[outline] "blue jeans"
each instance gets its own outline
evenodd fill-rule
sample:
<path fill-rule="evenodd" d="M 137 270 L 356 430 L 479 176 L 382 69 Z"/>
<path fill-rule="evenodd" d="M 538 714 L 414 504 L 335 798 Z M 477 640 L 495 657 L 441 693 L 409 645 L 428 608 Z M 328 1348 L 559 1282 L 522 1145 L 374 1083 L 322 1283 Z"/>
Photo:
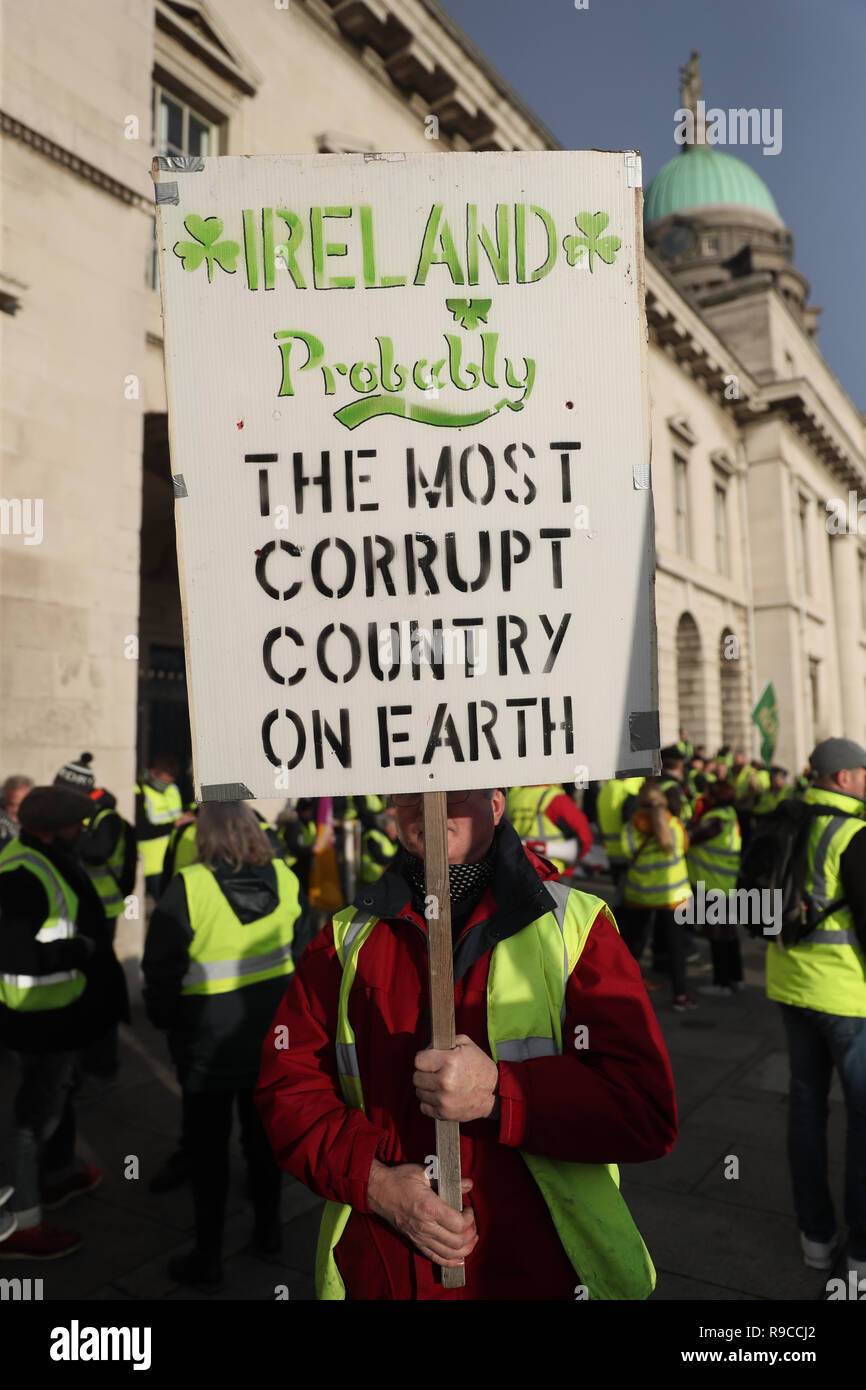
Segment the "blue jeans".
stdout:
<path fill-rule="evenodd" d="M 9 1178 L 15 1189 L 9 1204 L 11 1211 L 22 1212 L 40 1207 L 42 1179 L 65 1175 L 75 1164 L 75 1124 L 72 1097 L 77 1080 L 77 1052 L 49 1052 L 42 1054 L 17 1053 L 21 1074 L 20 1085 L 14 1101 L 13 1123 L 10 1138 Z"/>
<path fill-rule="evenodd" d="M 837 1229 L 827 1175 L 827 1136 L 828 1098 L 834 1064 L 838 1072 L 846 1101 L 847 1125 L 845 1189 L 845 1215 L 849 1228 L 848 1255 L 856 1260 L 866 1260 L 866 1018 L 840 1016 L 783 1004 L 782 1011 L 789 1044 L 790 1073 L 788 1151 L 799 1228 L 808 1238 L 823 1243 L 831 1241 Z"/>

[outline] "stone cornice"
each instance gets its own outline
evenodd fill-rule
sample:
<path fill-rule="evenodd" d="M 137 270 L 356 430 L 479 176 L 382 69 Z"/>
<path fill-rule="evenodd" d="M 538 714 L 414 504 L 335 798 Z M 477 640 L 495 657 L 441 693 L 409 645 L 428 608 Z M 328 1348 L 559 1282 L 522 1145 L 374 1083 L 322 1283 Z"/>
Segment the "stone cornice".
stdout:
<path fill-rule="evenodd" d="M 154 13 L 156 27 L 163 31 L 248 96 L 254 96 L 262 80 L 261 73 L 249 62 L 219 23 L 207 5 L 179 2 L 179 9 L 166 0 L 155 0 Z M 187 9 L 192 18 L 185 18 L 179 10 Z"/>
<path fill-rule="evenodd" d="M 20 141 L 54 162 L 66 167 L 69 171 L 123 202 L 153 215 L 153 202 L 131 187 L 20 121 L 7 112 L 0 111 L 0 133 Z"/>
<path fill-rule="evenodd" d="M 808 380 L 802 377 L 789 380 L 768 382 L 759 387 L 754 398 L 737 413 L 742 422 L 779 414 L 804 438 L 808 446 L 845 486 L 862 491 L 866 488 L 866 460 Z"/>
<path fill-rule="evenodd" d="M 325 0 L 294 0 L 313 18 L 333 31 L 332 26 L 357 49 L 370 70 L 394 87 L 417 109 L 413 97 L 420 97 L 424 111 L 438 118 L 442 131 L 458 148 L 476 150 L 559 149 L 558 142 L 474 47 L 447 14 L 432 0 Z"/>
<path fill-rule="evenodd" d="M 741 427 L 778 413 L 800 433 L 817 457 L 848 487 L 866 488 L 866 459 L 807 378 L 758 383 L 664 272 L 650 252 L 647 256 L 646 298 L 647 318 L 651 340 L 668 349 L 678 364 L 705 386 L 734 417 Z M 732 374 L 737 377 L 738 398 L 727 400 L 724 395 L 724 377 Z"/>
<path fill-rule="evenodd" d="M 729 409 L 751 398 L 758 389 L 757 384 L 747 370 L 684 297 L 651 254 L 646 255 L 646 313 L 651 340 L 668 349 L 678 365 L 687 366 L 690 375 L 702 382 L 708 393 L 718 395 L 720 405 Z M 737 377 L 738 399 L 725 399 L 725 377 Z"/>

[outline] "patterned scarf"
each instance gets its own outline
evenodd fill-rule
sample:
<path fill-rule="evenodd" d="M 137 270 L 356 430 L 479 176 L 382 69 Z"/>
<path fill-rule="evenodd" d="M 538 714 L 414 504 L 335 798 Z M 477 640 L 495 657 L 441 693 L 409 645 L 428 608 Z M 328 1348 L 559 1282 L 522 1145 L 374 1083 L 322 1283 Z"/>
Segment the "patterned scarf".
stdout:
<path fill-rule="evenodd" d="M 452 909 L 462 908 L 480 898 L 493 876 L 496 857 L 495 841 L 481 861 L 459 865 L 449 865 L 449 878 Z M 403 862 L 404 873 L 412 888 L 414 909 L 423 911 L 426 893 L 424 860 L 404 851 Z"/>

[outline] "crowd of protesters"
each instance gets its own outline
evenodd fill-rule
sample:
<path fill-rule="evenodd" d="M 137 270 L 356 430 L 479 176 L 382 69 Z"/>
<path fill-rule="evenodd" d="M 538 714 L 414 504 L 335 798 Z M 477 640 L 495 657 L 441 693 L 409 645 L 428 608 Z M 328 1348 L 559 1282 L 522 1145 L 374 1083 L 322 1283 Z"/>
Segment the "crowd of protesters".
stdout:
<path fill-rule="evenodd" d="M 190 1183 L 195 1221 L 195 1247 L 169 1264 L 171 1279 L 207 1292 L 220 1288 L 233 1109 L 237 1111 L 253 1212 L 252 1250 L 271 1256 L 280 1251 L 280 1170 L 288 1170 L 328 1200 L 316 1268 L 319 1297 L 446 1297 L 434 1269 L 474 1259 L 473 1297 L 570 1297 L 576 1273 L 593 1297 L 646 1297 L 654 1282 L 651 1261 L 609 1176 L 611 1163 L 660 1157 L 677 1134 L 671 1070 L 650 1001 L 668 976 L 674 1013 L 698 1008 L 687 977 L 707 972 L 696 992 L 721 1003 L 745 988 L 737 922 L 694 912 L 695 894 L 735 890 L 743 852 L 783 801 L 799 798 L 823 815 L 808 861 L 830 895 L 823 935 L 808 944 L 824 973 L 823 995 L 790 950 L 767 992 L 782 1005 L 792 1058 L 792 1172 L 804 1259 L 825 1269 L 839 1239 L 819 1156 L 830 1069 L 839 1069 L 849 1106 L 849 1264 L 860 1271 L 866 1256 L 866 1131 L 863 1113 L 866 1035 L 866 856 L 860 849 L 866 787 L 866 752 L 847 740 L 825 740 L 800 776 L 725 747 L 712 757 L 684 733 L 661 753 L 660 776 L 619 778 L 588 786 L 540 785 L 448 794 L 448 818 L 458 1037 L 454 1056 L 430 1049 L 424 968 L 425 890 L 421 796 L 366 796 L 290 800 L 273 826 L 247 804 L 185 801 L 175 758 L 155 753 L 136 785 L 134 823 L 127 822 L 85 755 L 61 768 L 50 787 L 13 775 L 0 788 L 0 1040 L 20 1066 L 4 1188 L 0 1186 L 0 1257 L 54 1259 L 79 1249 L 82 1233 L 49 1222 L 45 1214 L 100 1185 L 100 1169 L 75 1158 L 75 1096 L 83 1073 L 110 1081 L 118 1071 L 118 1024 L 130 1022 L 126 980 L 113 950 L 118 917 L 134 898 L 137 864 L 145 884 L 147 927 L 141 966 L 146 1014 L 165 1037 L 182 1095 L 176 1146 L 148 1184 L 155 1193 Z M 463 1122 L 465 1211 L 456 1214 L 436 1197 L 417 1157 L 433 1147 L 432 1118 Z M 555 919 L 569 966 L 555 1028 L 526 1001 L 550 988 L 543 923 Z M 526 1257 L 504 1268 L 487 1213 L 506 1200 L 526 1224 Z M 604 1258 L 575 1214 L 564 1179 L 585 1189 L 610 1238 Z M 567 1056 L 563 1039 L 588 1024 L 594 1043 L 586 1058 Z M 509 1021 L 509 1041 L 493 1035 L 498 1012 Z M 382 992 L 401 970 L 399 999 Z M 543 945 L 527 953 L 523 939 L 531 930 Z M 844 939 L 852 959 L 832 951 Z"/>

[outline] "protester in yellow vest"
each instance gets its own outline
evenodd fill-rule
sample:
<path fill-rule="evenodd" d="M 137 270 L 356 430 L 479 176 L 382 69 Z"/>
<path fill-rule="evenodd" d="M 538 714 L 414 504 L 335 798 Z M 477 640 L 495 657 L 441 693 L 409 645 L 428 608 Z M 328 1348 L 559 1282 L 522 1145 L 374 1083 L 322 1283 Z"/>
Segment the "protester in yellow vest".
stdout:
<path fill-rule="evenodd" d="M 809 760 L 815 778 L 803 801 L 817 808 L 808 844 L 805 890 L 816 913 L 832 908 L 807 937 L 785 949 L 777 937 L 767 948 L 767 996 L 781 1005 L 788 1040 L 791 1078 L 788 1118 L 788 1152 L 804 1262 L 811 1267 L 828 1270 L 834 1263 L 840 1242 L 827 1173 L 827 1133 L 828 1099 L 833 1067 L 839 1074 L 847 1107 L 846 1196 L 845 1216 L 849 1228 L 847 1262 L 858 1281 L 866 1276 L 866 838 L 866 749 L 852 740 L 832 737 L 816 745 Z"/>
<path fill-rule="evenodd" d="M 151 758 L 148 768 L 138 781 L 136 791 L 136 833 L 140 849 L 147 893 L 155 899 L 159 896 L 161 875 L 170 832 L 173 827 L 189 824 L 194 818 L 191 812 L 183 810 L 181 794 L 174 780 L 177 774 L 177 760 L 170 755 L 156 754 Z"/>
<path fill-rule="evenodd" d="M 705 794 L 706 810 L 697 822 L 692 822 L 689 831 L 690 842 L 687 859 L 690 880 L 696 896 L 696 905 L 701 904 L 701 920 L 697 922 L 709 940 L 713 970 L 713 984 L 698 987 L 698 993 L 720 998 L 728 998 L 744 987 L 740 945 L 735 914 L 728 911 L 728 894 L 736 890 L 741 856 L 742 837 L 734 804 L 734 789 L 727 781 L 715 781 L 707 787 Z M 706 896 L 713 893 L 713 912 L 705 911 Z M 724 894 L 724 906 L 720 907 L 720 894 Z"/>
<path fill-rule="evenodd" d="M 212 1291 L 222 1283 L 221 1251 L 229 1175 L 228 1146 L 233 1105 L 237 1106 L 255 1216 L 253 1246 L 263 1253 L 278 1253 L 281 1243 L 279 1212 L 280 1175 L 251 1098 L 263 1045 L 290 1046 L 268 1028 L 293 967 L 293 935 L 299 907 L 297 879 L 269 842 L 252 809 L 241 803 L 203 803 L 198 814 L 197 837 L 200 861 L 179 871 L 158 903 L 149 924 L 142 966 L 145 979 L 144 999 L 151 1022 L 166 1032 L 183 1091 L 183 1143 L 189 1160 L 195 1212 L 196 1246 L 188 1255 L 171 1260 L 168 1272 L 177 1282 Z"/>
<path fill-rule="evenodd" d="M 625 871 L 629 860 L 622 853 L 621 840 L 625 814 L 626 820 L 635 807 L 634 802 L 644 781 L 642 777 L 614 778 L 606 781 L 599 791 L 596 803 L 596 818 L 603 845 L 608 857 L 613 883 L 618 883 Z"/>
<path fill-rule="evenodd" d="M 511 787 L 507 794 L 505 814 L 522 840 L 548 859 L 560 874 L 589 851 L 592 844 L 592 833 L 587 818 L 559 784 L 536 785 Z"/>
<path fill-rule="evenodd" d="M 362 883 L 372 883 L 379 879 L 399 849 L 396 818 L 392 811 L 386 811 L 381 818 L 382 828 L 374 827 L 365 831 L 362 838 L 360 879 Z"/>
<path fill-rule="evenodd" d="M 684 925 L 675 910 L 693 896 L 685 859 L 690 839 L 679 818 L 672 814 L 660 778 L 647 778 L 638 796 L 638 808 L 623 830 L 621 841 L 622 853 L 629 860 L 624 879 L 624 907 L 618 912 L 622 934 L 636 960 L 640 961 L 653 915 L 656 919 L 657 940 L 666 943 L 675 1012 L 694 1010 L 698 1004 L 686 991 L 686 953 Z"/>
<path fill-rule="evenodd" d="M 638 973 L 604 902 L 556 880 L 550 865 L 525 848 L 504 816 L 505 798 L 498 788 L 448 794 L 448 851 L 454 951 L 456 1041 L 447 1052 L 430 1048 L 422 794 L 395 795 L 401 854 L 391 869 L 332 920 L 301 958 L 273 1024 L 289 1029 L 291 1048 L 264 1051 L 257 1101 L 280 1163 L 327 1200 L 317 1255 L 318 1297 L 357 1300 L 636 1299 L 648 1297 L 654 1282 L 651 1262 L 618 1189 L 615 1163 L 665 1151 L 675 1135 L 673 1098 L 663 1043 Z M 461 1122 L 464 1210 L 457 1213 L 435 1194 L 435 1118 Z M 436 1267 L 453 1268 L 465 1259 L 465 1288 L 444 1290 Z"/>
<path fill-rule="evenodd" d="M 762 816 L 771 814 L 782 800 L 789 798 L 794 794 L 794 789 L 787 784 L 788 769 L 775 765 L 766 772 L 758 774 L 761 786 L 753 807 L 753 816 Z"/>
<path fill-rule="evenodd" d="M 8 1237 L 2 1253 L 9 1258 L 53 1260 L 71 1253 L 83 1244 L 80 1231 L 50 1225 L 42 1214 L 100 1185 L 99 1167 L 76 1161 L 74 1105 L 79 1052 L 104 1036 L 112 1024 L 129 1017 L 125 978 L 112 950 L 100 897 L 74 851 L 92 804 L 82 792 L 60 785 L 33 788 L 20 805 L 20 835 L 0 851 L 0 1043 L 15 1056 L 21 1072 L 10 1132 L 9 1175 L 15 1190 L 9 1204 L 19 1228 Z"/>

